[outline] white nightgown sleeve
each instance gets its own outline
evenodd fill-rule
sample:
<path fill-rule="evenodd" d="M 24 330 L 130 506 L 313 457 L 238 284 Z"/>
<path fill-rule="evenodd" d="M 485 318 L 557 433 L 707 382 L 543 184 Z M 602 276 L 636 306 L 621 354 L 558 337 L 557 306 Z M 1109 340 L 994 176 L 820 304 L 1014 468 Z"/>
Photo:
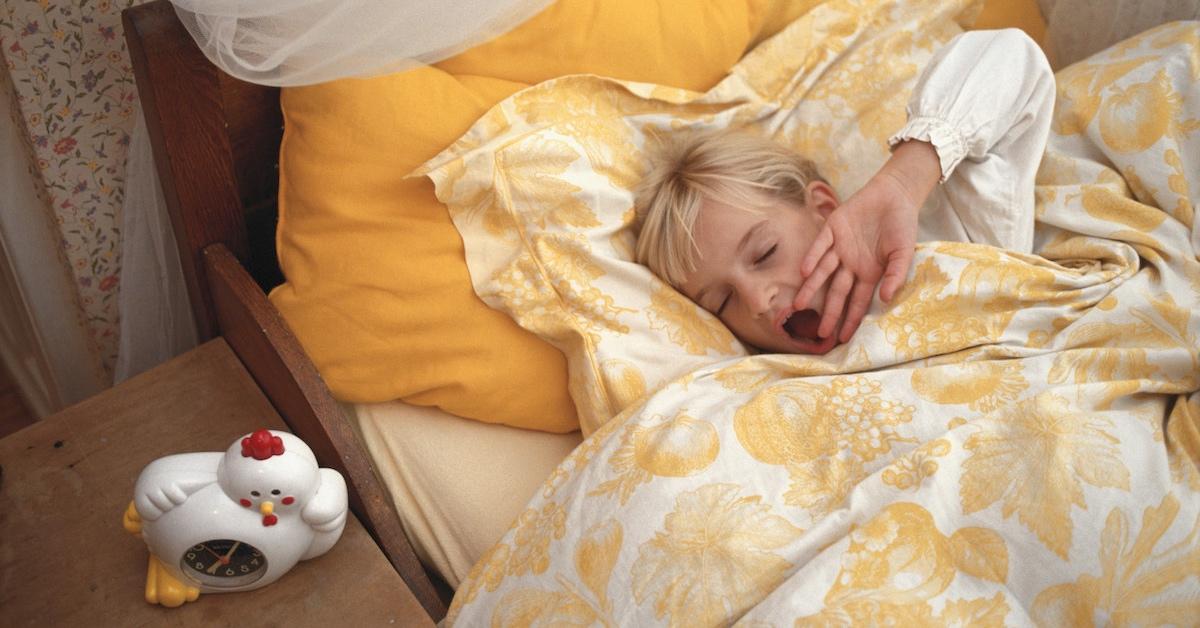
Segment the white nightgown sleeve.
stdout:
<path fill-rule="evenodd" d="M 928 141 L 934 146 L 941 164 L 942 182 L 921 212 L 918 237 L 922 240 L 958 240 L 984 243 L 1022 252 L 1031 252 L 1033 240 L 1034 204 L 1034 182 L 1047 139 L 1054 105 L 1055 87 L 1053 75 L 1045 56 L 1035 42 L 1017 28 L 994 31 L 975 31 L 961 34 L 936 53 L 919 78 L 907 107 L 908 123 L 888 141 L 891 147 L 910 139 Z"/>

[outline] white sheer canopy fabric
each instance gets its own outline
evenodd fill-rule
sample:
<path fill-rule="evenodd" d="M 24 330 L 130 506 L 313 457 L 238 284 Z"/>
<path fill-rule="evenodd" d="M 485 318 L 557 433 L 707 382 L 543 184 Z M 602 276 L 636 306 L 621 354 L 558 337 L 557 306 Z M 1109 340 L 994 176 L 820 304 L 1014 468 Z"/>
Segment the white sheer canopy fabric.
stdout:
<path fill-rule="evenodd" d="M 342 78 L 385 74 L 439 61 L 510 30 L 550 4 L 550 0 L 171 0 L 179 17 L 210 60 L 230 75 L 253 83 L 280 86 L 306 85 Z"/>
<path fill-rule="evenodd" d="M 114 383 L 119 383 L 195 346 L 197 336 L 174 236 L 155 168 L 146 122 L 138 109 L 126 163 L 127 174 L 121 221 L 122 242 L 121 290 L 119 294 L 120 328 L 118 355 L 113 374 Z"/>

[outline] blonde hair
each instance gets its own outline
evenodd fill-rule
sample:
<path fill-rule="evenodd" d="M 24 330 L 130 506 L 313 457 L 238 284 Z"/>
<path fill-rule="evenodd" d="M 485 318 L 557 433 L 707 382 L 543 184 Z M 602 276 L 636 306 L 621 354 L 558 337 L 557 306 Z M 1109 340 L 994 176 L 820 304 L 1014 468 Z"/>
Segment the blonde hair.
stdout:
<path fill-rule="evenodd" d="M 635 205 L 640 226 L 635 259 L 672 285 L 679 286 L 687 274 L 695 270 L 696 257 L 699 253 L 693 233 L 696 218 L 705 199 L 751 209 L 761 208 L 774 199 L 805 202 L 807 184 L 822 179 L 812 161 L 769 139 L 733 130 L 689 132 L 675 138 L 664 146 L 660 154 L 653 156 L 649 170 L 636 190 Z"/>

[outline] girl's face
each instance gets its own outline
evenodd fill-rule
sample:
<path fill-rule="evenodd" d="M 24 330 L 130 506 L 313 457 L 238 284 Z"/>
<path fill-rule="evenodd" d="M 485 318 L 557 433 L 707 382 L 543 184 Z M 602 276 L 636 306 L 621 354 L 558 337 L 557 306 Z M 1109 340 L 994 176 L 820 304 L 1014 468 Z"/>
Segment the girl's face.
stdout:
<path fill-rule="evenodd" d="M 816 333 L 828 285 L 821 286 L 807 310 L 794 310 L 793 301 L 803 282 L 800 267 L 803 257 L 823 226 L 825 217 L 838 206 L 836 194 L 828 184 L 819 181 L 808 184 L 805 204 L 774 199 L 761 209 L 749 209 L 705 199 L 697 216 L 693 231 L 698 251 L 695 270 L 687 275 L 680 288 L 687 296 L 720 319 L 741 340 L 765 352 L 784 353 L 825 354 L 835 346 L 841 320 L 829 338 L 820 339 Z"/>

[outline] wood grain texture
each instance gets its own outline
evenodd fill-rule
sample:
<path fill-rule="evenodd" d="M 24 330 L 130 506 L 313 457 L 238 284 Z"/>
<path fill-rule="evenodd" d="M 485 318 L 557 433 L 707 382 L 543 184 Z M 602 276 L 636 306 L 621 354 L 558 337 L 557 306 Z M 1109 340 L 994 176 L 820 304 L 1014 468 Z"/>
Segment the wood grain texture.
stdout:
<path fill-rule="evenodd" d="M 166 0 L 158 0 L 123 11 L 123 24 L 143 110 L 162 187 L 181 254 L 181 262 L 201 340 L 212 338 L 217 333 L 209 299 L 205 293 L 201 252 L 206 245 L 222 241 L 244 264 L 251 259 L 244 208 L 268 205 L 271 228 L 278 183 L 278 149 L 282 128 L 278 89 L 241 82 L 220 72 L 199 50 Z M 262 275 L 279 274 L 274 260 L 272 228 L 269 262 Z M 263 256 L 254 257 L 261 265 Z"/>
<path fill-rule="evenodd" d="M 255 592 L 202 595 L 198 601 L 173 610 L 147 604 L 143 598 L 148 553 L 143 540 L 124 531 L 120 521 L 142 467 L 160 456 L 191 451 L 222 451 L 238 436 L 261 427 L 285 429 L 281 419 L 224 340 L 217 339 L 0 441 L 0 605 L 5 626 L 131 626 L 310 625 L 357 626 L 378 625 L 429 626 L 433 624 L 355 517 L 349 517 L 343 536 L 327 554 L 299 564 L 279 581 Z"/>
<path fill-rule="evenodd" d="M 220 332 L 293 432 L 308 443 L 322 464 L 339 470 L 347 479 L 353 508 L 432 619 L 439 620 L 446 614 L 446 608 L 407 539 L 395 508 L 366 452 L 315 368 L 278 312 L 228 249 L 219 243 L 204 250 L 207 276 Z"/>

